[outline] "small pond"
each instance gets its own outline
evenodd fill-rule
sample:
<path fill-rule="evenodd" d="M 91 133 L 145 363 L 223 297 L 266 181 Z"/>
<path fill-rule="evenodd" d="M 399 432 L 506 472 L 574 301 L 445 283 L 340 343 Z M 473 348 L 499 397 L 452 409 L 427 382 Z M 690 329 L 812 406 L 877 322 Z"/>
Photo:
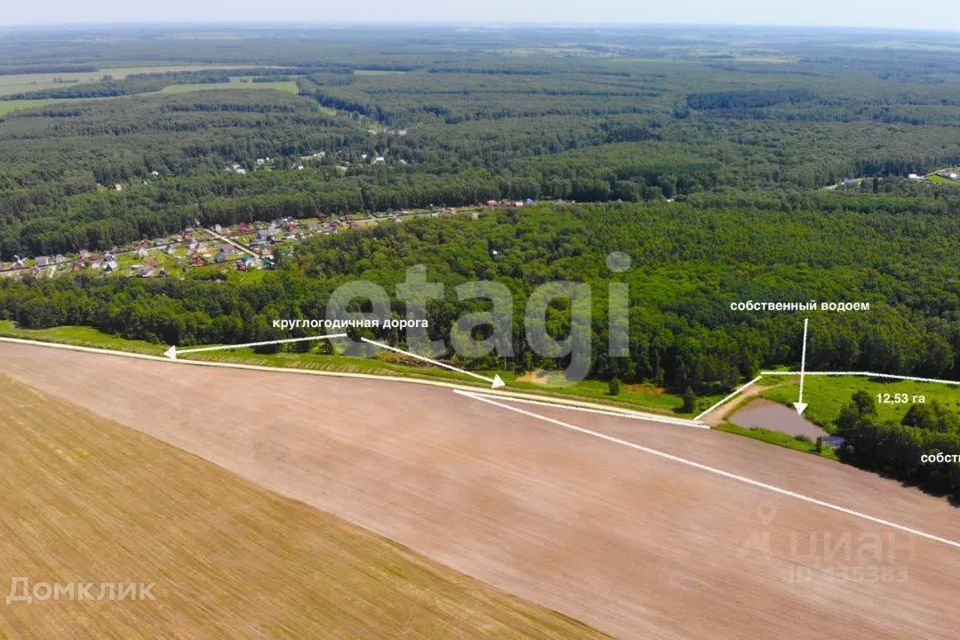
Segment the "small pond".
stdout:
<path fill-rule="evenodd" d="M 737 410 L 730 416 L 729 421 L 739 426 L 747 428 L 762 428 L 781 432 L 792 436 L 804 435 L 815 441 L 817 437 L 825 437 L 830 435 L 820 427 L 797 413 L 795 409 L 763 398 L 755 398 Z"/>

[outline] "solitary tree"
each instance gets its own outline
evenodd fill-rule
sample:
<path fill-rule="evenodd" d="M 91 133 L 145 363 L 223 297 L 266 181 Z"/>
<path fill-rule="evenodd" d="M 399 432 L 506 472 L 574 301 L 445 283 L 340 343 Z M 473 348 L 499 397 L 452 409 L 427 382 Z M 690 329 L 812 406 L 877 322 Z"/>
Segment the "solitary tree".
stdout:
<path fill-rule="evenodd" d="M 876 415 L 876 407 L 874 399 L 872 395 L 864 390 L 861 390 L 854 393 L 852 397 L 852 401 L 856 406 L 861 416 L 872 415 Z"/>

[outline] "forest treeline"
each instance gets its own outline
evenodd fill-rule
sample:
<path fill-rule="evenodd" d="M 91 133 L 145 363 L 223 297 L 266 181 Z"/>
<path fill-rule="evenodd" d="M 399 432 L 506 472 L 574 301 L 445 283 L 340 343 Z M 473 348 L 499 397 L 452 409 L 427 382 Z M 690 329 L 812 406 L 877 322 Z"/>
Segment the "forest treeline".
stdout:
<path fill-rule="evenodd" d="M 15 66 L 0 66 L 0 76 L 33 74 L 46 73 L 89 73 L 98 71 L 98 67 L 90 64 L 31 64 L 33 65 Z"/>
<path fill-rule="evenodd" d="M 690 93 L 685 100 L 690 108 L 698 110 L 731 109 L 754 109 L 774 106 L 779 104 L 804 102 L 814 100 L 818 98 L 817 94 L 807 88 L 790 89 L 743 90 L 731 91 L 703 92 Z"/>
<path fill-rule="evenodd" d="M 594 376 L 632 382 L 651 381 L 679 391 L 691 387 L 699 393 L 725 391 L 763 367 L 794 363 L 799 356 L 801 318 L 795 314 L 747 313 L 730 309 L 736 301 L 863 301 L 872 304 L 869 312 L 815 313 L 808 364 L 811 368 L 870 370 L 942 377 L 960 376 L 960 246 L 960 222 L 952 215 L 932 213 L 741 209 L 664 202 L 647 204 L 537 206 L 483 213 L 476 221 L 470 216 L 418 219 L 339 234 L 307 243 L 279 269 L 255 284 L 209 275 L 155 281 L 87 276 L 0 281 L 0 316 L 34 328 L 77 323 L 127 337 L 174 344 L 250 342 L 280 336 L 269 324 L 276 318 L 322 317 L 332 290 L 359 277 L 379 284 L 392 294 L 411 266 L 424 264 L 430 279 L 444 284 L 450 297 L 429 307 L 429 321 L 437 338 L 446 338 L 457 318 L 475 306 L 457 302 L 451 287 L 472 280 L 494 280 L 507 286 L 514 296 L 515 356 L 507 361 L 480 359 L 465 366 L 509 366 L 521 371 L 537 368 L 563 368 L 565 363 L 538 356 L 528 347 L 521 331 L 524 305 L 534 289 L 547 282 L 569 280 L 591 284 L 594 311 L 591 332 Z M 607 285 L 611 280 L 630 283 L 630 358 L 611 358 L 608 353 Z M 634 260 L 629 271 L 612 275 L 605 266 L 608 252 L 623 251 Z M 562 303 L 548 324 L 553 335 L 563 336 L 571 329 Z M 395 313 L 404 314 L 402 300 L 395 299 Z M 380 336 L 402 343 L 403 335 Z"/>

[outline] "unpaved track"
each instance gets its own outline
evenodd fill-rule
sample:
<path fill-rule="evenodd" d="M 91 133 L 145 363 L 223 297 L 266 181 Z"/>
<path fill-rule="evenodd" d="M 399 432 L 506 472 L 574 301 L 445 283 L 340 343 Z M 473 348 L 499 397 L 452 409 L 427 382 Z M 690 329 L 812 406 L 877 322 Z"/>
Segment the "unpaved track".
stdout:
<path fill-rule="evenodd" d="M 218 369 L 128 359 L 0 343 L 0 370 L 18 379 L 193 452 L 261 484 L 376 531 L 463 572 L 624 638 L 745 639 L 955 638 L 960 625 L 960 550 L 561 428 L 439 389 L 399 383 Z M 527 409 L 955 540 L 960 540 L 960 511 L 942 501 L 843 465 L 727 434 L 526 405 Z"/>

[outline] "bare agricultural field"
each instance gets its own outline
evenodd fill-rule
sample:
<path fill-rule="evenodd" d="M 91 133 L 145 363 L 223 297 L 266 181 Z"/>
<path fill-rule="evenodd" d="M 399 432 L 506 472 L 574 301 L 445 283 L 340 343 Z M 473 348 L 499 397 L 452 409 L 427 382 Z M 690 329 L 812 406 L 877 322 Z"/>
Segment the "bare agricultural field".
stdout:
<path fill-rule="evenodd" d="M 139 66 L 104 68 L 89 72 L 43 73 L 0 75 L 0 95 L 7 95 L 98 81 L 102 79 L 105 75 L 109 75 L 116 79 L 121 79 L 129 75 L 141 73 L 159 73 L 185 71 L 197 71 L 223 69 L 252 69 L 265 68 L 257 65 L 160 65 L 158 66 Z"/>
<path fill-rule="evenodd" d="M 320 377 L 296 373 L 241 370 L 80 353 L 26 345 L 0 344 L 0 363 L 8 375 L 205 458 L 256 483 L 367 528 L 474 578 L 622 638 L 703 640 L 764 638 L 869 640 L 951 639 L 960 625 L 960 547 L 960 512 L 948 502 L 838 463 L 720 432 L 504 400 L 499 407 L 443 389 L 396 381 Z M 863 514 L 942 537 L 938 541 L 864 518 Z M 824 504 L 815 504 L 782 492 L 806 495 Z"/>
<path fill-rule="evenodd" d="M 154 585 L 142 599 L 117 601 L 0 601 L 0 638 L 345 638 L 600 638 L 605 636 L 563 616 L 529 604 L 439 566 L 387 540 L 303 504 L 271 493 L 195 456 L 0 376 L 3 422 L 0 431 L 0 584 L 7 597 L 13 577 L 25 577 L 33 584 L 110 583 Z M 100 596 L 99 585 L 88 597 Z"/>
<path fill-rule="evenodd" d="M 22 100 L 0 101 L 0 116 L 2 116 L 13 111 L 42 106 L 54 102 L 54 99 L 36 99 L 34 100 Z"/>

